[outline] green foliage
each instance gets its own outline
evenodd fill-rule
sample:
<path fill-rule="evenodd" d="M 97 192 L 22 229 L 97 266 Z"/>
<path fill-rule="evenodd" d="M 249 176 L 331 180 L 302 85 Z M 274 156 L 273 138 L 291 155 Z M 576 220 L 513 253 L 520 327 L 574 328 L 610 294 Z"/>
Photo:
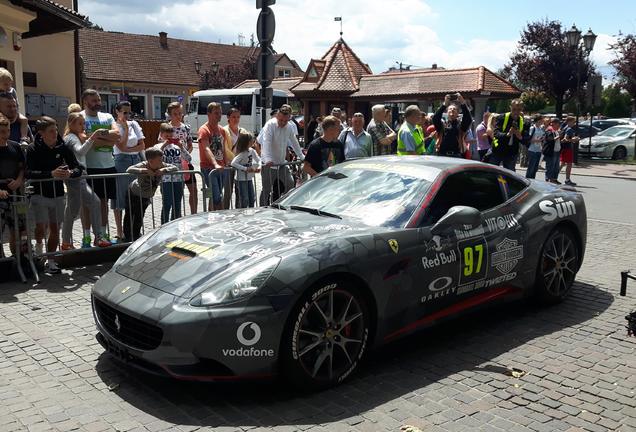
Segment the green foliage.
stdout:
<path fill-rule="evenodd" d="M 520 96 L 524 103 L 524 113 L 535 113 L 545 108 L 548 104 L 548 99 L 543 92 L 531 91 L 527 91 Z"/>
<path fill-rule="evenodd" d="M 614 51 L 616 58 L 609 63 L 615 67 L 620 87 L 627 91 L 631 95 L 632 99 L 636 99 L 636 35 L 631 34 L 629 35 L 619 35 L 617 42 L 609 47 Z"/>
<path fill-rule="evenodd" d="M 620 85 L 612 85 L 614 86 L 609 86 L 602 91 L 602 113 L 608 117 L 629 117 L 631 113 L 631 105 L 632 97 L 626 92 L 621 90 Z"/>

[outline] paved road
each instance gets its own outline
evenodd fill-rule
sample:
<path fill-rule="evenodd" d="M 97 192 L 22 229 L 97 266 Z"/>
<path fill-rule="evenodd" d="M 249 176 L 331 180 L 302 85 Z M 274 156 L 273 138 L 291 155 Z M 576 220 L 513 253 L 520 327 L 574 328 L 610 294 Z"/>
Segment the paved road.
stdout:
<path fill-rule="evenodd" d="M 628 180 L 609 178 L 581 176 L 573 179 L 577 182 L 577 189 L 584 194 L 589 218 L 602 220 L 619 222 L 627 224 L 636 224 L 636 182 Z"/>
<path fill-rule="evenodd" d="M 0 283 L 0 431 L 49 430 L 120 431 L 199 430 L 230 431 L 398 431 L 402 425 L 415 425 L 426 431 L 581 431 L 636 430 L 636 338 L 627 339 L 623 317 L 636 302 L 636 284 L 629 299 L 617 297 L 618 272 L 632 262 L 636 227 L 591 221 L 588 252 L 572 296 L 562 304 L 548 309 L 524 305 L 482 313 L 401 341 L 374 353 L 353 378 L 338 388 L 314 395 L 297 395 L 278 385 L 258 384 L 231 386 L 180 383 L 154 378 L 119 367 L 95 341 L 89 294 L 91 285 L 108 267 L 96 266 L 47 277 L 39 287 Z M 518 380 L 503 373 L 511 365 L 529 373 Z"/>

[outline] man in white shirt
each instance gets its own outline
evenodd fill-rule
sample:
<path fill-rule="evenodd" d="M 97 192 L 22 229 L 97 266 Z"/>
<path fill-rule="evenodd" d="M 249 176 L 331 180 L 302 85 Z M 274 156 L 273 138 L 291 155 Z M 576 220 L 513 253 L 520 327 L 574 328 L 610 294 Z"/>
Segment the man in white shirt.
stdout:
<path fill-rule="evenodd" d="M 261 148 L 262 174 L 261 172 L 262 186 L 260 201 L 261 206 L 269 205 L 275 199 L 295 186 L 289 167 L 285 165 L 288 145 L 290 145 L 299 159 L 304 161 L 304 157 L 296 135 L 296 128 L 289 123 L 292 108 L 287 104 L 281 106 L 275 117 L 266 123 L 259 134 L 257 141 Z M 275 189 L 278 193 L 273 196 Z"/>

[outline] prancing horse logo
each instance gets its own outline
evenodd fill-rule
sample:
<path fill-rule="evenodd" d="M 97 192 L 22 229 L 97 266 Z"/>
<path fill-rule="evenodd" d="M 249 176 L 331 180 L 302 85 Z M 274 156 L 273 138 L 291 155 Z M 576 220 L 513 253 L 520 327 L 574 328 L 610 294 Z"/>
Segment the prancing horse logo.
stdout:
<path fill-rule="evenodd" d="M 388 243 L 393 252 L 396 254 L 398 253 L 399 247 L 398 241 L 394 239 L 390 239 L 389 241 L 388 239 Z"/>
<path fill-rule="evenodd" d="M 116 313 L 114 322 L 117 332 L 119 333 L 121 329 L 121 323 L 118 315 Z"/>

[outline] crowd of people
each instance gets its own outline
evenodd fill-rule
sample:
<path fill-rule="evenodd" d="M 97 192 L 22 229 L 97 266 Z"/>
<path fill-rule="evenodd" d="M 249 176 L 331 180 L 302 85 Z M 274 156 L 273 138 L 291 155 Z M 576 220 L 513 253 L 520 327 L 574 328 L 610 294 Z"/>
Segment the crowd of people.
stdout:
<path fill-rule="evenodd" d="M 113 243 L 134 241 L 141 236 L 145 212 L 157 190 L 161 191 L 161 224 L 182 217 L 186 187 L 190 214 L 198 211 L 198 188 L 194 170 L 200 168 L 210 192 L 208 211 L 229 209 L 234 195 L 236 208 L 244 208 L 268 205 L 297 184 L 290 160 L 291 153 L 302 165 L 302 174 L 313 177 L 330 167 L 349 159 L 385 155 L 433 155 L 480 160 L 514 170 L 521 148 L 526 147 L 528 162 L 526 177 L 535 178 L 542 157 L 545 163 L 545 180 L 556 183 L 560 169 L 566 167 L 566 183 L 571 185 L 572 149 L 576 141 L 572 118 L 568 118 L 564 127 L 556 119 L 548 120 L 537 114 L 531 121 L 524 118 L 521 100 L 513 100 L 509 112 L 498 115 L 487 112 L 473 132 L 471 110 L 461 94 L 447 95 L 433 116 L 425 116 L 417 105 L 407 106 L 398 125 L 390 126 L 390 110 L 383 105 L 373 105 L 371 119 L 366 127 L 364 114 L 357 112 L 349 118 L 340 108 L 334 108 L 329 115 L 308 125 L 308 134 L 314 138 L 304 149 L 299 144 L 297 126 L 290 120 L 293 109 L 288 105 L 281 106 L 256 136 L 240 127 L 240 110 L 232 107 L 227 113 L 227 126 L 222 126 L 222 106 L 214 101 L 207 106 L 207 122 L 197 131 L 199 168 L 193 165 L 194 147 L 190 127 L 183 123 L 183 108 L 178 101 L 167 106 L 167 121 L 161 124 L 157 145 L 147 148 L 143 129 L 131 117 L 131 104 L 124 100 L 116 104 L 113 114 L 103 112 L 99 93 L 91 89 L 84 91 L 79 104 L 71 104 L 65 127 L 61 135 L 56 120 L 45 116 L 36 121 L 34 136 L 24 125 L 25 120 L 19 113 L 10 75 L 0 69 L 0 209 L 3 225 L 9 228 L 11 252 L 15 254 L 16 233 L 26 229 L 23 223 L 14 219 L 7 203 L 17 198 L 26 180 L 34 181 L 30 205 L 34 224 L 35 254 L 73 249 L 73 223 L 79 217 L 82 229 L 81 247 L 110 247 Z M 56 273 L 60 271 L 54 260 L 49 258 L 45 264 L 47 272 Z M 109 217 L 111 209 L 117 234 L 110 236 Z M 256 173 L 260 173 L 261 191 L 258 198 L 255 185 Z"/>

